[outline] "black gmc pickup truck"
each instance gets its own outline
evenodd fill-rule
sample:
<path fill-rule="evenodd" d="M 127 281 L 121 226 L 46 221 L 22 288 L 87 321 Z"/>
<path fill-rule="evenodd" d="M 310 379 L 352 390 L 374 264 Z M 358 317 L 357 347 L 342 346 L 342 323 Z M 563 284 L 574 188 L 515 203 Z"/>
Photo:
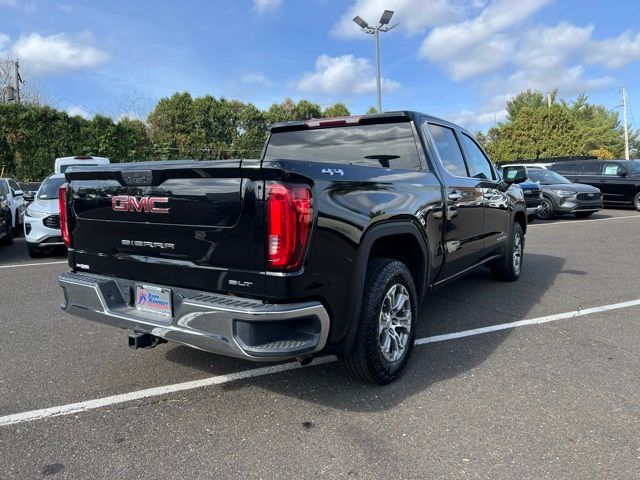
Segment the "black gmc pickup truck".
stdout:
<path fill-rule="evenodd" d="M 400 374 L 412 351 L 418 319 L 418 307 L 426 293 L 484 264 L 496 277 L 510 281 L 518 279 L 522 267 L 526 214 L 520 183 L 527 178 L 524 168 L 509 170 L 504 180 L 469 133 L 452 124 L 417 112 L 404 112 L 284 123 L 273 127 L 260 160 L 166 161 L 70 168 L 66 173 L 67 183 L 60 190 L 61 227 L 69 252 L 70 271 L 58 277 L 65 294 L 62 308 L 69 313 L 128 330 L 130 347 L 152 347 L 167 340 L 220 354 L 260 361 L 295 359 L 305 363 L 322 351 L 337 354 L 350 374 L 369 382 L 388 383 Z"/>

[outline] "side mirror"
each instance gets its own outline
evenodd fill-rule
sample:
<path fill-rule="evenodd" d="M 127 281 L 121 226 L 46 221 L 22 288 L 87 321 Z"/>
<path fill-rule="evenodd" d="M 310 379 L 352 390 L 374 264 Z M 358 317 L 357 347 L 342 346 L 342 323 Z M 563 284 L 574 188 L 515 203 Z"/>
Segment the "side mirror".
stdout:
<path fill-rule="evenodd" d="M 34 192 L 27 192 L 23 194 L 23 199 L 28 202 L 32 202 L 34 200 L 35 196 L 33 193 Z"/>
<path fill-rule="evenodd" d="M 24 194 L 25 193 L 21 190 L 15 190 L 14 194 L 13 195 L 17 197 L 19 196 L 23 196 Z"/>
<path fill-rule="evenodd" d="M 622 178 L 625 178 L 629 176 L 629 173 L 626 171 L 619 171 L 617 175 Z"/>
<path fill-rule="evenodd" d="M 516 184 L 524 182 L 527 180 L 527 172 L 525 167 L 521 166 L 504 166 L 503 169 L 503 179 L 505 183 L 510 184 Z"/>

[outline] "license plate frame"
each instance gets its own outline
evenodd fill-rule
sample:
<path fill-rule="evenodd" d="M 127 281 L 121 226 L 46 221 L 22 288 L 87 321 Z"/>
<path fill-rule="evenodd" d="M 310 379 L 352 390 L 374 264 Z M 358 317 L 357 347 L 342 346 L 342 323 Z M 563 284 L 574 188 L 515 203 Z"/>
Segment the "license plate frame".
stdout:
<path fill-rule="evenodd" d="M 167 288 L 157 286 L 142 284 L 136 284 L 135 307 L 138 311 L 157 316 L 161 318 L 166 319 L 173 317 L 172 290 Z"/>

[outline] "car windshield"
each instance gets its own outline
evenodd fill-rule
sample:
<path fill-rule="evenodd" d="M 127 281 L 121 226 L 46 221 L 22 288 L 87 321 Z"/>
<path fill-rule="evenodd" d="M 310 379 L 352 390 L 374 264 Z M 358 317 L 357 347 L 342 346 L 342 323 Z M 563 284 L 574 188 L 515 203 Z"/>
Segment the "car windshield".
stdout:
<path fill-rule="evenodd" d="M 42 184 L 38 192 L 37 198 L 42 200 L 57 199 L 58 197 L 58 191 L 61 186 L 65 183 L 65 177 L 57 177 L 53 178 L 47 178 Z"/>
<path fill-rule="evenodd" d="M 528 175 L 531 180 L 542 185 L 568 184 L 572 183 L 571 181 L 559 174 L 555 172 L 549 170 L 541 169 L 528 169 Z"/>

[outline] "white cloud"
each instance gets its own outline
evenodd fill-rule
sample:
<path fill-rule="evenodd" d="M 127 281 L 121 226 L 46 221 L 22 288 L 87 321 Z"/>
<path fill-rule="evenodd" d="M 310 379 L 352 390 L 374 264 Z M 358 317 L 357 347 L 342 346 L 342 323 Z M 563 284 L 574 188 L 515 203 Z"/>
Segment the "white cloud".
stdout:
<path fill-rule="evenodd" d="M 530 17 L 551 0 L 519 0 L 517 7 L 509 0 L 496 0 L 488 5 L 478 16 L 460 22 L 434 28 L 424 40 L 420 48 L 420 55 L 436 63 L 444 63 L 455 80 L 462 80 L 480 74 L 492 71 L 503 65 L 513 49 L 512 31 L 508 36 L 501 33 L 518 25 Z"/>
<path fill-rule="evenodd" d="M 7 35 L 1 32 L 0 33 L 0 53 L 2 53 L 6 46 L 7 47 L 9 45 L 10 41 L 10 37 Z"/>
<path fill-rule="evenodd" d="M 63 33 L 47 36 L 42 36 L 36 32 L 26 36 L 21 36 L 11 47 L 14 55 L 28 64 L 30 71 L 40 73 L 58 73 L 84 69 L 96 66 L 105 62 L 110 58 L 108 53 L 91 45 L 93 39 L 90 34 L 85 33 L 72 37 Z"/>
<path fill-rule="evenodd" d="M 267 87 L 271 87 L 275 84 L 270 80 L 261 72 L 255 72 L 242 76 L 241 81 L 244 85 L 251 86 Z"/>
<path fill-rule="evenodd" d="M 74 105 L 67 108 L 66 111 L 69 116 L 79 116 L 85 119 L 89 119 L 92 115 L 83 107 L 78 105 Z"/>
<path fill-rule="evenodd" d="M 468 8 L 477 8 L 478 1 L 465 2 L 449 0 L 355 0 L 354 4 L 343 14 L 337 23 L 333 26 L 332 31 L 335 35 L 348 38 L 363 36 L 358 26 L 351 20 L 357 15 L 372 24 L 376 24 L 384 10 L 391 10 L 395 12 L 391 23 L 399 22 L 406 33 L 413 34 L 422 31 L 426 28 L 451 22 L 460 16 L 462 11 Z"/>
<path fill-rule="evenodd" d="M 25 12 L 30 13 L 36 10 L 36 4 L 31 0 L 0 0 L 0 7 L 7 7 L 21 10 Z"/>
<path fill-rule="evenodd" d="M 632 32 L 624 32 L 621 36 L 600 41 L 591 41 L 585 60 L 589 63 L 602 65 L 609 68 L 621 68 L 634 61 L 640 60 L 640 33 L 636 33 L 634 38 Z"/>
<path fill-rule="evenodd" d="M 367 59 L 357 58 L 352 55 L 346 55 L 335 57 L 331 57 L 327 55 L 322 55 L 316 59 L 315 72 L 306 73 L 297 81 L 296 86 L 298 90 L 308 93 L 343 94 L 368 94 L 376 91 L 376 82 L 375 69 Z M 382 89 L 386 91 L 392 91 L 401 87 L 398 82 L 382 78 Z"/>
<path fill-rule="evenodd" d="M 271 12 L 279 8 L 282 4 L 282 0 L 253 0 L 254 9 L 260 14 L 266 14 Z"/>

